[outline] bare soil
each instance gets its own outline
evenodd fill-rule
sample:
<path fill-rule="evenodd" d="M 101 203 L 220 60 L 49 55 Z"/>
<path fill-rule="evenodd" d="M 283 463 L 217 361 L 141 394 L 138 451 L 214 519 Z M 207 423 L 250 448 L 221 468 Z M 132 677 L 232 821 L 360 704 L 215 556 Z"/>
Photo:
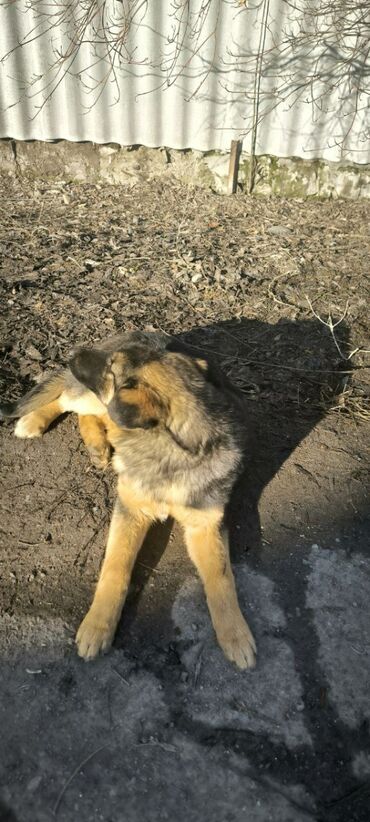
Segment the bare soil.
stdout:
<path fill-rule="evenodd" d="M 170 523 L 154 528 L 139 556 L 128 601 L 112 653 L 88 666 L 76 658 L 72 637 L 90 601 L 102 558 L 114 496 L 115 478 L 110 468 L 102 475 L 89 463 L 72 415 L 57 423 L 40 441 L 16 441 L 9 423 L 1 426 L 0 632 L 3 666 L 0 678 L 3 747 L 0 756 L 1 820 L 120 820 L 184 819 L 368 821 L 370 761 L 368 677 L 370 673 L 370 576 L 368 500 L 369 476 L 369 202 L 259 200 L 241 195 L 228 198 L 193 189 L 147 182 L 129 191 L 120 187 L 1 179 L 1 328 L 0 395 L 3 400 L 16 398 L 47 372 L 65 363 L 75 344 L 98 341 L 121 329 L 162 329 L 213 355 L 245 393 L 246 423 L 257 430 L 247 472 L 235 492 L 229 512 L 232 552 L 240 594 L 259 644 L 257 671 L 241 675 L 223 660 L 211 632 L 201 592 L 177 528 Z"/>

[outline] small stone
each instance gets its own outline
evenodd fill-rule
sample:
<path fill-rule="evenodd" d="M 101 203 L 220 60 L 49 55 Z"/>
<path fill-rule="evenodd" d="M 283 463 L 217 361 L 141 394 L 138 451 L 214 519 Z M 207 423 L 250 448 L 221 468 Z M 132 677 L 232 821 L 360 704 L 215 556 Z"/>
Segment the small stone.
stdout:
<path fill-rule="evenodd" d="M 202 275 L 199 273 L 197 273 L 192 276 L 191 281 L 195 284 L 199 282 L 202 278 Z"/>
<path fill-rule="evenodd" d="M 42 356 L 41 354 L 36 347 L 31 344 L 26 350 L 26 354 L 33 360 L 38 360 L 38 361 L 42 360 Z"/>
<path fill-rule="evenodd" d="M 37 775 L 30 780 L 27 785 L 27 790 L 30 792 L 34 792 L 39 786 L 42 780 L 42 779 L 41 775 Z"/>
<path fill-rule="evenodd" d="M 291 229 L 285 226 L 277 225 L 272 225 L 274 226 L 270 226 L 266 229 L 266 233 L 267 233 L 274 236 L 286 236 L 291 234 Z"/>

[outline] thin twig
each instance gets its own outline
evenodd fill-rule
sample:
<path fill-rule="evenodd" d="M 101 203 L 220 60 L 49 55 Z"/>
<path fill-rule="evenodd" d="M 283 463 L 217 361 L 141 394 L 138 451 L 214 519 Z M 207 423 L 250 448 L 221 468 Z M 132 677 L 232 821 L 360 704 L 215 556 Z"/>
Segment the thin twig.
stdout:
<path fill-rule="evenodd" d="M 345 309 L 341 317 L 337 322 L 333 323 L 330 311 L 329 313 L 327 321 L 323 320 L 320 315 L 316 313 L 308 296 L 306 294 L 305 297 L 313 314 L 320 322 L 322 324 L 328 328 L 331 334 L 334 343 L 338 351 L 340 356 L 343 360 L 348 361 L 349 357 L 344 355 L 340 348 L 340 347 L 335 336 L 334 330 L 345 318 L 347 314 L 348 310 L 348 299 L 347 301 Z M 351 356 L 353 356 L 356 350 L 352 352 Z"/>
<path fill-rule="evenodd" d="M 112 667 L 112 671 L 129 687 L 130 687 L 130 684 L 117 669 L 113 668 Z"/>
<path fill-rule="evenodd" d="M 147 565 L 139 561 L 138 560 L 136 564 L 137 564 L 149 571 L 161 574 L 161 572 L 160 570 Z"/>
<path fill-rule="evenodd" d="M 102 750 L 108 747 L 108 743 L 103 745 L 96 749 L 78 765 L 70 776 L 65 783 L 61 790 L 59 794 L 52 810 L 53 815 L 56 816 L 62 799 L 67 789 L 71 783 L 74 778 L 85 765 L 98 753 Z"/>

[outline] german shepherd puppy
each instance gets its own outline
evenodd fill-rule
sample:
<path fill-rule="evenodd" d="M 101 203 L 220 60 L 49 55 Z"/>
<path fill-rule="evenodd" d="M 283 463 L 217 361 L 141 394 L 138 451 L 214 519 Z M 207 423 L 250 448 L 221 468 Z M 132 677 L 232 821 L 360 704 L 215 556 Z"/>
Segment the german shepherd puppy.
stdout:
<path fill-rule="evenodd" d="M 229 556 L 228 539 L 224 523 L 224 511 L 237 476 L 241 472 L 246 439 L 245 415 L 238 392 L 210 362 L 196 356 L 165 334 L 144 332 L 126 332 L 93 349 L 81 348 L 74 353 L 67 369 L 46 379 L 16 403 L 2 408 L 2 417 L 20 417 L 15 428 L 16 437 L 39 437 L 61 413 L 77 412 L 82 437 L 96 465 L 106 467 L 112 446 L 114 450 L 113 466 L 118 476 L 118 494 L 110 527 L 107 547 L 92 605 L 79 628 L 76 639 L 79 656 L 87 660 L 108 649 L 112 642 L 128 590 L 134 562 L 151 522 L 172 516 L 183 525 L 187 550 L 203 581 L 210 613 L 218 641 L 226 657 L 242 669 L 255 665 L 255 641 L 239 607 Z"/>

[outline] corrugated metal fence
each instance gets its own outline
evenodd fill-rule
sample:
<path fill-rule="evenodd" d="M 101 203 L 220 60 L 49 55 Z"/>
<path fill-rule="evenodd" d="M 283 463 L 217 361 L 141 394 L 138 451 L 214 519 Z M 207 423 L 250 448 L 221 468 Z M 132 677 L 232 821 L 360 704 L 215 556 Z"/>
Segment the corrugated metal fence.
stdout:
<path fill-rule="evenodd" d="M 343 35 L 334 58 L 318 36 L 317 18 L 311 13 L 316 0 L 263 0 L 253 8 L 240 0 L 105 0 L 59 0 L 53 3 L 42 0 L 3 0 L 0 10 L 0 137 L 46 140 L 61 138 L 72 141 L 114 142 L 124 145 L 166 146 L 179 149 L 228 150 L 232 139 L 243 138 L 246 152 L 255 139 L 255 153 L 361 162 L 370 162 L 369 106 L 364 101 L 364 67 L 360 65 L 355 83 L 342 72 L 355 33 L 343 44 Z M 83 40 L 79 49 L 74 46 L 75 33 Z"/>

